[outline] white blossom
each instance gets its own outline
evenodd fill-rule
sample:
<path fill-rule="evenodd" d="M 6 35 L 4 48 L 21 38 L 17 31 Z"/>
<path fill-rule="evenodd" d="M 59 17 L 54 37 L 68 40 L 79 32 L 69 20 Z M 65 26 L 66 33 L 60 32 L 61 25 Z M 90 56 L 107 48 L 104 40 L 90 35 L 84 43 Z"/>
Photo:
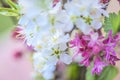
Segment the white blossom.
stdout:
<path fill-rule="evenodd" d="M 97 30 L 101 28 L 102 26 L 102 20 L 99 20 L 104 16 L 102 15 L 107 16 L 108 16 L 108 13 L 103 9 L 104 7 L 104 5 L 99 2 L 101 1 L 97 0 L 68 0 L 68 2 L 64 5 L 65 9 L 69 16 L 71 20 L 74 24 L 75 25 L 85 34 L 89 34 L 89 32 L 93 29 Z M 90 20 L 88 23 L 87 21 L 88 17 Z M 89 25 L 87 24 L 89 23 Z"/>
<path fill-rule="evenodd" d="M 43 77 L 47 80 L 52 79 L 54 77 L 53 73 L 54 75 L 55 65 L 51 63 L 50 62 L 49 64 L 47 59 L 50 59 L 48 58 L 52 56 L 45 56 L 40 53 L 34 53 L 33 60 L 33 64 L 36 71 L 42 73 Z M 53 56 L 51 59 L 55 59 Z M 50 73 L 50 74 L 48 77 L 47 74 Z"/>
<path fill-rule="evenodd" d="M 82 19 L 78 19 L 76 23 L 76 26 L 85 34 L 89 34 L 92 30 L 93 29 L 89 26 L 91 25 L 86 24 Z"/>
<path fill-rule="evenodd" d="M 95 30 L 97 30 L 101 28 L 103 23 L 102 19 L 104 16 L 108 17 L 108 13 L 103 9 L 105 5 L 102 4 L 98 1 L 100 0 L 67 0 L 67 1 L 63 6 L 62 1 L 63 0 L 59 0 L 54 6 L 54 0 L 18 0 L 18 3 L 20 7 L 20 13 L 21 15 L 18 24 L 21 25 L 23 30 L 22 33 L 23 34 L 25 35 L 25 39 L 26 43 L 28 46 L 32 46 L 35 52 L 33 55 L 33 64 L 35 71 L 36 71 L 42 74 L 45 79 L 48 80 L 52 79 L 54 76 L 54 72 L 56 68 L 56 66 L 58 62 L 62 62 L 66 64 L 70 64 L 72 62 L 72 58 L 73 54 L 70 54 L 68 44 L 70 40 L 70 34 L 73 29 L 73 27 L 75 27 L 81 31 L 86 35 Z M 91 35 L 91 37 L 94 41 L 95 40 L 98 38 L 98 34 L 96 33 L 93 35 Z M 79 60 L 83 59 L 82 57 L 78 57 Z M 76 50 L 72 50 L 73 53 Z"/>

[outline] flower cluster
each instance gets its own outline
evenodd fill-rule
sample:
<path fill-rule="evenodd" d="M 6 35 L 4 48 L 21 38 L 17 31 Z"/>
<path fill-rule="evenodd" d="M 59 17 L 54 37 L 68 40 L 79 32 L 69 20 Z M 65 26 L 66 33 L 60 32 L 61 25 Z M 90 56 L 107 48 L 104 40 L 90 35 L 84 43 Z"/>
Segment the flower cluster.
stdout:
<path fill-rule="evenodd" d="M 115 61 L 120 60 L 120 59 L 118 59 L 116 55 L 115 48 L 120 39 L 119 38 L 119 34 L 118 34 L 114 36 L 112 36 L 112 31 L 110 30 L 108 34 L 107 38 L 101 35 L 97 32 L 92 32 L 88 35 L 82 35 L 76 34 L 76 37 L 72 40 L 70 42 L 71 48 L 75 48 L 76 52 L 75 54 L 74 52 L 74 56 L 73 59 L 77 58 L 75 57 L 78 56 L 82 56 L 83 58 L 83 60 L 79 61 L 79 63 L 84 65 L 86 66 L 90 66 L 92 61 L 94 62 L 94 66 L 92 70 L 93 75 L 95 73 L 99 75 L 100 75 L 100 74 L 104 67 L 110 64 L 111 65 L 115 65 Z"/>
<path fill-rule="evenodd" d="M 55 67 L 59 61 L 64 63 L 66 64 L 70 64 L 72 61 L 72 56 L 69 55 L 67 49 L 67 44 L 70 40 L 70 38 L 69 34 L 65 33 L 71 31 L 73 27 L 73 26 L 72 22 L 71 24 L 69 23 L 70 21 L 69 17 L 64 9 L 63 11 L 62 8 L 62 3 L 61 1 L 53 0 L 30 0 L 32 1 L 26 0 L 19 0 L 19 4 L 21 7 L 21 14 L 23 14 L 23 15 L 19 21 L 19 23 L 22 27 L 25 37 L 25 41 L 28 46 L 32 46 L 34 48 L 35 52 L 33 56 L 33 62 L 35 70 L 43 75 L 44 78 L 49 79 L 53 78 L 53 73 L 55 69 Z M 52 74 L 50 75 L 48 77 L 48 74 Z M 27 4 L 29 5 L 26 5 Z"/>
<path fill-rule="evenodd" d="M 66 0 L 68 1 L 63 3 L 63 0 L 18 0 L 18 4 L 20 5 L 20 12 L 21 16 L 19 22 L 17 23 L 21 26 L 20 29 L 22 29 L 22 35 L 24 35 L 25 41 L 28 46 L 32 46 L 35 52 L 33 55 L 33 64 L 36 71 L 42 74 L 44 78 L 49 79 L 53 78 L 54 74 L 53 73 L 58 62 L 62 62 L 66 64 L 70 64 L 74 58 L 80 54 L 82 55 L 83 59 L 83 60 L 79 62 L 86 66 L 89 66 L 91 61 L 93 60 L 94 62 L 94 67 L 92 71 L 93 75 L 95 73 L 99 74 L 104 66 L 106 66 L 109 64 L 115 64 L 114 61 L 118 60 L 118 59 L 114 50 L 118 41 L 118 35 L 113 37 L 111 30 L 109 33 L 107 38 L 104 37 L 98 33 L 103 25 L 104 17 L 108 17 L 108 14 L 105 8 L 108 2 L 103 2 L 100 0 Z M 76 29 L 82 32 L 81 34 L 76 34 L 75 40 L 71 40 L 71 33 Z M 70 48 L 75 48 L 75 55 L 73 56 L 74 52 L 73 51 L 71 55 L 69 52 L 69 49 L 72 49 Z M 70 44 L 72 46 L 69 46 L 69 42 Z"/>

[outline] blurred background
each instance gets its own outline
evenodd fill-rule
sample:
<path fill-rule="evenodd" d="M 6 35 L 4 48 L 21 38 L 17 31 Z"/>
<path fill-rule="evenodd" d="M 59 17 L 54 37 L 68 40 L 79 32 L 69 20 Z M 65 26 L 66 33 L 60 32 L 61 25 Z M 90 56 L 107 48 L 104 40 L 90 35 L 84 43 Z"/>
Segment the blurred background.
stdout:
<path fill-rule="evenodd" d="M 24 44 L 22 41 L 18 40 L 15 39 L 11 37 L 14 30 L 16 26 L 18 20 L 14 17 L 8 17 L 1 15 L 0 16 L 0 80 L 35 80 L 32 77 L 33 70 L 32 65 L 30 61 L 29 54 L 30 56 L 30 53 L 28 49 Z M 116 13 L 120 10 L 120 6 L 118 2 L 116 1 L 118 0 L 111 0 L 108 6 L 107 10 L 109 13 L 112 12 L 116 12 Z M 114 80 L 120 80 L 120 61 L 118 61 L 116 66 L 119 70 L 119 75 L 118 73 Z M 0 0 L 0 7 L 9 7 L 5 2 L 4 0 Z M 16 2 L 16 0 L 12 0 L 15 2 Z M 37 79 L 40 80 L 42 79 Z"/>

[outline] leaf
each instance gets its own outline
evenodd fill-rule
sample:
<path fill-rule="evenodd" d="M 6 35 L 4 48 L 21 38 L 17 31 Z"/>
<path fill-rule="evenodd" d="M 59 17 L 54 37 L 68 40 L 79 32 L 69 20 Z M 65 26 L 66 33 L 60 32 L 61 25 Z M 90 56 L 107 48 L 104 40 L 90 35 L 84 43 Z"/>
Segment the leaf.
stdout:
<path fill-rule="evenodd" d="M 10 31 L 14 26 L 14 25 L 13 21 L 11 17 L 7 17 L 7 16 L 0 15 L 0 36 L 4 34 L 3 33 Z"/>
<path fill-rule="evenodd" d="M 9 8 L 0 8 L 0 13 L 1 15 L 10 16 L 19 16 L 19 14 L 17 10 L 13 10 Z"/>
<path fill-rule="evenodd" d="M 114 35 L 118 30 L 120 26 L 120 11 L 118 14 L 112 13 L 109 14 L 109 17 L 106 17 L 105 20 L 104 25 L 105 27 L 104 28 L 105 32 L 108 32 L 110 29 L 113 30 Z"/>
<path fill-rule="evenodd" d="M 77 65 L 79 64 L 73 63 L 72 64 L 68 66 L 66 70 L 64 75 L 66 75 L 66 79 L 64 80 L 85 80 L 85 77 L 86 67 L 81 66 Z"/>
<path fill-rule="evenodd" d="M 89 67 L 87 69 L 86 76 L 86 80 L 96 80 L 95 77 L 95 75 L 92 75 L 91 70 L 93 68 Z"/>
<path fill-rule="evenodd" d="M 106 66 L 100 76 L 98 76 L 97 75 L 96 80 L 113 80 L 118 73 L 118 69 L 116 67 L 112 66 L 107 66 L 107 68 Z"/>
<path fill-rule="evenodd" d="M 100 76 L 94 75 L 91 74 L 91 71 L 92 67 L 88 67 L 87 70 L 86 76 L 86 80 L 113 80 L 118 73 L 118 69 L 116 67 L 112 66 L 108 66 L 104 68 Z"/>
<path fill-rule="evenodd" d="M 16 10 L 20 9 L 19 8 L 19 6 L 12 1 L 10 0 L 5 0 L 7 4 L 9 4 L 11 8 L 15 9 Z"/>

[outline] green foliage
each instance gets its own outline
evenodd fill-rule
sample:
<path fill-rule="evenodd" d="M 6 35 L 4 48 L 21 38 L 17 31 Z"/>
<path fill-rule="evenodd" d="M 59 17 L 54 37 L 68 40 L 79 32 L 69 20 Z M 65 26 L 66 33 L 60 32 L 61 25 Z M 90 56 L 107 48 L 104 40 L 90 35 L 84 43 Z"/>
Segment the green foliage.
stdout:
<path fill-rule="evenodd" d="M 8 5 L 9 3 L 9 6 L 13 9 L 18 10 L 19 8 L 19 6 L 12 1 L 10 0 L 5 0 Z"/>
<path fill-rule="evenodd" d="M 113 80 L 118 73 L 118 69 L 116 67 L 112 66 L 108 66 L 107 68 L 106 66 L 100 76 L 94 75 L 91 74 L 91 68 L 87 68 L 86 79 L 87 80 Z"/>
<path fill-rule="evenodd" d="M 68 79 L 72 80 L 74 79 L 78 80 L 76 78 L 78 77 L 76 76 L 78 75 L 74 74 L 78 72 L 77 67 L 76 65 L 71 65 L 67 68 L 66 73 L 67 71 L 67 79 L 70 80 Z"/>
<path fill-rule="evenodd" d="M 85 76 L 86 68 L 82 66 L 82 67 L 77 64 L 73 63 L 74 64 L 69 65 L 67 68 L 65 72 L 66 74 L 65 73 L 66 77 L 66 80 L 85 80 Z"/>
<path fill-rule="evenodd" d="M 20 13 L 19 15 L 19 10 L 20 10 L 18 5 L 13 2 L 10 0 L 5 0 L 5 2 L 11 7 L 9 8 L 5 8 L 1 7 L 0 9 L 0 13 L 1 15 L 10 16 L 15 16 L 19 17 Z"/>
<path fill-rule="evenodd" d="M 96 80 L 95 77 L 95 75 L 92 75 L 91 70 L 93 68 L 89 67 L 87 69 L 86 76 L 86 80 Z"/>
<path fill-rule="evenodd" d="M 118 73 L 118 69 L 116 67 L 112 66 L 107 66 L 109 67 L 105 67 L 105 68 L 100 76 L 97 76 L 97 80 L 113 80 Z"/>
<path fill-rule="evenodd" d="M 9 31 L 13 28 L 14 24 L 14 23 L 11 17 L 7 17 L 7 16 L 0 15 L 0 35 L 7 31 Z"/>
<path fill-rule="evenodd" d="M 108 32 L 110 29 L 113 30 L 114 35 L 118 30 L 120 27 L 120 10 L 118 14 L 112 13 L 109 14 L 109 17 L 106 17 L 105 20 L 104 25 L 106 26 L 104 28 L 105 32 Z"/>
<path fill-rule="evenodd" d="M 0 7 L 0 36 L 4 34 L 2 33 L 6 33 L 7 31 L 7 34 L 9 30 L 10 32 L 11 28 L 12 30 L 15 24 L 16 24 L 17 20 L 15 17 L 7 17 L 10 16 L 17 16 L 18 17 L 19 16 L 18 11 L 17 5 L 10 0 L 6 0 L 5 0 L 2 2 L 1 0 L 0 2 L 1 6 Z M 3 8 L 3 4 L 2 6 L 3 3 L 5 4 L 5 2 L 6 1 L 6 3 L 10 5 L 11 8 Z M 3 16 L 4 15 L 6 16 Z"/>
<path fill-rule="evenodd" d="M 0 1 L 0 3 L 0 8 L 2 5 Z"/>
<path fill-rule="evenodd" d="M 19 16 L 18 11 L 17 10 L 13 10 L 9 8 L 0 8 L 0 13 L 1 15 L 10 16 Z"/>

